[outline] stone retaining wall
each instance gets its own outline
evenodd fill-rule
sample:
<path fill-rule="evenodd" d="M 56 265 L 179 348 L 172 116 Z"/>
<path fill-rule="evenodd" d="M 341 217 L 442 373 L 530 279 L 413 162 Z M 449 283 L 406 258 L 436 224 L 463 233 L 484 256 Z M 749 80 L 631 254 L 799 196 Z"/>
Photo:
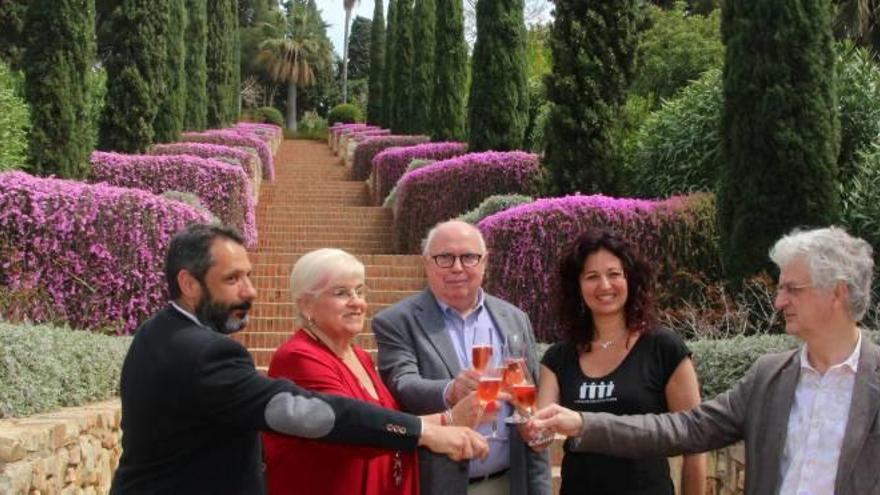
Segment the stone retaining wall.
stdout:
<path fill-rule="evenodd" d="M 22 418 L 0 420 L 0 493 L 5 495 L 94 494 L 105 494 L 109 492 L 110 484 L 121 453 L 120 406 L 118 399 L 80 407 L 66 408 L 59 411 Z"/>

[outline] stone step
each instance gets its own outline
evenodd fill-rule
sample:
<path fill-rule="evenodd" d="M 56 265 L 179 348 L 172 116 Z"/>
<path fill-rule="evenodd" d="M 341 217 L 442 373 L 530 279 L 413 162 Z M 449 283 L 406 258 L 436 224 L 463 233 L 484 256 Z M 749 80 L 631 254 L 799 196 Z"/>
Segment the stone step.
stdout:
<path fill-rule="evenodd" d="M 408 290 L 371 290 L 369 293 L 369 304 L 378 304 L 393 303 L 416 293 L 420 292 L 420 289 L 412 289 Z M 258 301 L 253 304 L 280 303 L 290 303 L 290 292 L 288 287 L 278 288 L 266 287 L 258 288 Z"/>
<path fill-rule="evenodd" d="M 378 265 L 365 265 L 365 273 L 368 283 L 372 287 L 371 281 L 376 279 L 395 278 L 418 278 L 424 281 L 424 270 L 421 265 L 417 266 L 400 266 Z M 263 264 L 255 265 L 251 277 L 269 277 L 276 276 L 288 278 L 292 269 L 294 263 L 280 264 Z M 258 290 L 261 286 L 257 285 Z"/>
<path fill-rule="evenodd" d="M 274 241 L 291 239 L 296 240 L 310 240 L 314 241 L 321 240 L 369 241 L 373 241 L 390 242 L 391 238 L 390 233 L 375 229 L 374 231 L 362 232 L 355 231 L 351 232 L 341 228 L 326 228 L 319 230 L 317 228 L 309 229 L 307 236 L 304 229 L 277 230 L 275 231 L 259 231 L 259 241 L 270 240 Z"/>
<path fill-rule="evenodd" d="M 420 277 L 405 278 L 376 277 L 372 278 L 367 277 L 366 284 L 369 288 L 368 301 L 374 293 L 385 291 L 415 291 L 422 290 L 426 285 L 425 279 Z M 251 280 L 258 291 L 270 289 L 289 289 L 290 279 L 288 275 L 265 276 L 257 275 L 252 275 Z"/>
<path fill-rule="evenodd" d="M 359 255 L 358 258 L 361 262 L 367 265 L 396 266 L 423 267 L 423 258 L 419 255 L 407 255 L 389 254 L 371 254 Z M 250 260 L 255 266 L 261 264 L 292 264 L 305 253 L 302 251 L 292 251 L 288 252 L 274 252 L 270 253 L 262 252 L 255 252 L 249 253 Z"/>
<path fill-rule="evenodd" d="M 349 226 L 307 225 L 278 225 L 267 229 L 265 227 L 258 232 L 260 237 L 267 236 L 289 234 L 297 234 L 302 235 L 307 234 L 313 238 L 314 236 L 343 235 L 354 235 L 358 236 L 373 235 L 391 235 L 391 230 L 390 226 L 377 223 L 376 225 L 359 225 L 353 224 Z"/>
<path fill-rule="evenodd" d="M 301 252 L 306 252 L 322 248 L 336 248 L 344 250 L 356 255 L 363 254 L 383 254 L 389 252 L 388 243 L 382 242 L 365 243 L 357 242 L 329 241 L 300 241 L 298 242 L 283 242 L 276 245 L 270 244 L 260 244 L 259 249 L 265 252 L 286 252 L 290 251 Z"/>

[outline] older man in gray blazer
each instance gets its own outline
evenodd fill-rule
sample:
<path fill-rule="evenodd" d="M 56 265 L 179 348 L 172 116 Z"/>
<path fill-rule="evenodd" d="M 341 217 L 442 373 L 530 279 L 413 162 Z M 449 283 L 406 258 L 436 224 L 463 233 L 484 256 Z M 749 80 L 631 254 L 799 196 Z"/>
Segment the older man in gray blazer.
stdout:
<path fill-rule="evenodd" d="M 429 288 L 377 314 L 371 321 L 378 345 L 378 366 L 383 379 L 404 410 L 418 414 L 429 414 L 447 410 L 476 389 L 480 377 L 471 364 L 471 347 L 475 342 L 492 344 L 495 364 L 500 364 L 505 341 L 518 338 L 527 348 L 526 362 L 534 380 L 537 367 L 533 332 L 527 315 L 511 304 L 485 293 L 481 287 L 488 258 L 482 234 L 472 225 L 457 220 L 439 224 L 429 232 L 422 247 Z M 510 413 L 510 406 L 502 403 L 500 412 L 494 420 L 498 438 L 490 439 L 490 454 L 487 459 L 475 462 L 455 462 L 424 450 L 420 451 L 421 494 L 426 495 L 499 494 L 542 495 L 551 493 L 550 468 L 547 453 L 535 453 L 523 440 L 518 428 L 506 425 L 503 418 Z M 484 423 L 478 430 L 488 435 L 492 428 Z"/>
<path fill-rule="evenodd" d="M 553 405 L 539 412 L 532 428 L 549 428 L 576 438 L 577 449 L 633 457 L 702 452 L 745 440 L 746 456 L 745 493 L 750 495 L 767 494 L 822 494 L 853 495 L 880 494 L 878 462 L 880 458 L 880 350 L 858 326 L 869 305 L 873 270 L 872 247 L 867 243 L 835 227 L 793 233 L 779 240 L 769 254 L 780 269 L 775 305 L 785 317 L 787 331 L 805 342 L 798 350 L 761 357 L 733 388 L 687 412 L 621 417 L 604 414 L 581 414 Z"/>

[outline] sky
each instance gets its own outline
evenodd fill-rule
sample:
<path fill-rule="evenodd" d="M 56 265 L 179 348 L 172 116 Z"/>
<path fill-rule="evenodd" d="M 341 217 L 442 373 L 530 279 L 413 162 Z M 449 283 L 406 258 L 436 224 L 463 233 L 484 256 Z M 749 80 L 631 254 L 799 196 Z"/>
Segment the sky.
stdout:
<path fill-rule="evenodd" d="M 343 48 L 345 12 L 343 5 L 343 0 L 317 0 L 317 4 L 321 12 L 321 16 L 326 23 L 330 24 L 327 31 L 331 41 L 337 54 L 341 56 Z M 352 14 L 352 20 L 359 15 L 368 19 L 372 18 L 374 4 L 374 0 L 362 0 L 355 5 Z M 387 0 L 382 3 L 387 5 Z"/>

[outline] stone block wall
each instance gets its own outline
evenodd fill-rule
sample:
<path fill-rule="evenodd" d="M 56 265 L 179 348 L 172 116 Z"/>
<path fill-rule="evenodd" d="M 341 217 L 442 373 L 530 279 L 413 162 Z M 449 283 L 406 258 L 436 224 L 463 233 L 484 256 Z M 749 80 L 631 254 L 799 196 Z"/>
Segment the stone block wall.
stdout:
<path fill-rule="evenodd" d="M 0 420 L 0 493 L 7 495 L 23 495 L 76 494 L 95 495 L 108 493 L 113 474 L 121 454 L 120 405 L 118 399 L 80 407 L 66 408 L 59 411 L 22 418 Z"/>

